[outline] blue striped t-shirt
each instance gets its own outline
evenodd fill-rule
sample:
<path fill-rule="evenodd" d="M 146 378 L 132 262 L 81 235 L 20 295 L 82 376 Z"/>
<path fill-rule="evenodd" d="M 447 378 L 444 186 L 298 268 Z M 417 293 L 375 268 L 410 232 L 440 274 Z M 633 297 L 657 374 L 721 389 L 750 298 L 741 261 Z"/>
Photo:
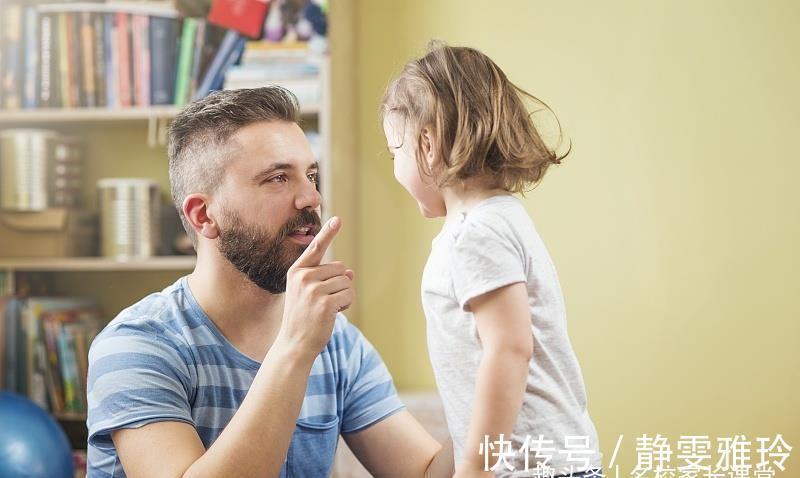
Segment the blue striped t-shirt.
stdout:
<path fill-rule="evenodd" d="M 197 304 L 184 277 L 161 292 L 152 294 L 120 313 L 94 340 L 89 355 L 88 400 L 88 477 L 125 477 L 110 434 L 114 429 L 139 427 L 157 421 L 180 421 L 194 425 L 206 449 L 216 440 L 243 400 L 260 365 L 234 348 Z M 340 313 L 336 319 L 331 339 L 313 364 L 301 410 L 280 477 L 320 477 L 329 476 L 339 434 L 359 431 L 389 416 L 403 408 L 389 373 L 377 352 L 358 330 Z"/>

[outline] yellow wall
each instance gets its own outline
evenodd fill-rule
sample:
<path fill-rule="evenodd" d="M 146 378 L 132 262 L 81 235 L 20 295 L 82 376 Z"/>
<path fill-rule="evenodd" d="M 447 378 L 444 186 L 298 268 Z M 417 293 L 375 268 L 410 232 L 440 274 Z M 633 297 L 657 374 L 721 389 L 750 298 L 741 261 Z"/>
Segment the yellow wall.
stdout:
<path fill-rule="evenodd" d="M 725 436 L 740 433 L 752 438 L 782 433 L 792 446 L 800 445 L 798 321 L 800 218 L 800 162 L 793 141 L 800 131 L 799 4 L 795 2 L 664 1 L 564 2 L 520 1 L 367 1 L 357 4 L 358 159 L 359 324 L 385 358 L 401 389 L 432 388 L 425 342 L 424 320 L 419 302 L 419 280 L 430 242 L 441 224 L 421 218 L 412 199 L 394 181 L 375 109 L 384 87 L 405 60 L 422 52 L 429 38 L 477 47 L 492 57 L 516 83 L 546 101 L 554 109 L 574 144 L 573 153 L 524 200 L 557 265 L 567 302 L 571 338 L 583 368 L 590 405 L 608 460 L 618 435 L 624 434 L 623 464 L 635 457 L 633 435 L 648 434 Z M 800 465 L 793 456 L 786 476 L 795 476 Z"/>

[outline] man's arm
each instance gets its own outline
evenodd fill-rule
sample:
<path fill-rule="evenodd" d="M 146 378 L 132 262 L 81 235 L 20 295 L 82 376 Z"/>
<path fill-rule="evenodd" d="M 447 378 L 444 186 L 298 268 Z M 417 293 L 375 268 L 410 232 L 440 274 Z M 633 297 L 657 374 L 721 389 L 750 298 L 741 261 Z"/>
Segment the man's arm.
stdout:
<path fill-rule="evenodd" d="M 243 402 L 223 432 L 208 450 L 204 450 L 198 435 L 191 425 L 177 422 L 160 422 L 133 429 L 123 429 L 112 432 L 112 440 L 128 477 L 251 477 L 278 476 L 288 450 L 295 424 L 301 408 L 311 367 L 316 357 L 330 338 L 337 312 L 347 308 L 352 301 L 352 273 L 341 263 L 319 264 L 340 226 L 338 218 L 330 219 L 288 272 L 284 316 L 278 337 L 268 352 Z"/>
<path fill-rule="evenodd" d="M 443 447 L 426 431 L 408 411 L 403 410 L 379 422 L 360 431 L 343 435 L 346 442 L 353 453 L 372 475 L 379 478 L 396 477 L 438 478 L 443 477 L 451 478 L 454 473 L 452 443 L 449 439 Z"/>
<path fill-rule="evenodd" d="M 170 477 L 277 476 L 284 461 L 296 420 L 299 413 L 313 359 L 292 352 L 291 347 L 276 341 L 266 357 L 240 407 L 215 443 L 206 451 L 194 427 L 184 422 L 156 422 L 140 428 L 120 429 L 111 434 L 124 469 L 128 477 Z"/>

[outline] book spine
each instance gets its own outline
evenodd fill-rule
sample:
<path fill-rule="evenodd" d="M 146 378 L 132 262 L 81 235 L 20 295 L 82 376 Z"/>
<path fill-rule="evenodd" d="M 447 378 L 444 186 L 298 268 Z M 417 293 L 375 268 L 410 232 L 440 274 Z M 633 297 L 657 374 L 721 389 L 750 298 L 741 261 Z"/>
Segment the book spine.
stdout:
<path fill-rule="evenodd" d="M 107 85 L 105 76 L 106 72 L 105 38 L 106 40 L 104 16 L 102 13 L 93 13 L 91 17 L 93 37 L 92 44 L 93 44 L 94 62 L 95 104 L 100 107 L 107 106 L 107 96 L 106 89 Z"/>
<path fill-rule="evenodd" d="M 65 107 L 70 107 L 69 67 L 68 62 L 69 62 L 67 36 L 67 22 L 66 13 L 57 13 L 58 44 L 58 75 L 60 106 Z"/>
<path fill-rule="evenodd" d="M 175 82 L 175 97 L 174 104 L 180 106 L 186 103 L 188 96 L 192 63 L 194 57 L 195 39 L 197 32 L 198 21 L 193 18 L 186 18 L 184 22 L 180 40 L 178 64 L 177 72 Z"/>
<path fill-rule="evenodd" d="M 128 107 L 132 105 L 132 81 L 130 33 L 131 26 L 130 23 L 131 18 L 127 13 L 118 12 L 116 15 L 118 53 L 117 57 L 118 69 L 118 78 L 119 92 L 118 104 L 124 107 Z"/>
<path fill-rule="evenodd" d="M 53 38 L 53 16 L 44 13 L 40 18 L 39 69 L 39 77 L 38 100 L 39 106 L 45 107 L 51 105 L 52 91 L 51 67 L 53 48 L 52 42 Z"/>
<path fill-rule="evenodd" d="M 133 45 L 132 51 L 134 52 L 132 60 L 134 75 L 134 102 L 136 106 L 147 107 L 150 102 L 150 62 L 149 39 L 149 24 L 148 17 L 144 15 L 133 15 L 132 19 Z"/>
<path fill-rule="evenodd" d="M 203 62 L 203 53 L 205 48 L 206 32 L 206 22 L 203 20 L 197 20 L 197 29 L 194 41 L 194 50 L 190 76 L 188 90 L 184 99 L 184 104 L 194 97 L 197 90 L 200 79 L 201 69 Z"/>
<path fill-rule="evenodd" d="M 4 17 L 3 33 L 1 32 L 3 53 L 3 75 L 2 79 L 3 107 L 7 109 L 18 109 L 21 105 L 20 79 L 22 48 L 21 30 L 22 18 L 22 8 L 18 5 L 7 5 Z"/>
<path fill-rule="evenodd" d="M 30 7 L 25 9 L 25 69 L 23 85 L 24 93 L 23 104 L 24 108 L 29 109 L 37 108 L 39 94 L 38 90 L 39 54 L 39 37 L 38 25 L 39 21 L 37 9 Z"/>
<path fill-rule="evenodd" d="M 173 19 L 161 17 L 151 17 L 149 24 L 149 49 L 151 53 L 150 71 L 151 89 L 151 104 L 158 105 L 172 104 L 174 102 L 176 61 L 175 57 L 177 33 L 177 22 Z"/>
<path fill-rule="evenodd" d="M 81 106 L 96 107 L 95 65 L 94 42 L 94 29 L 90 12 L 81 12 L 79 16 L 80 34 L 80 57 L 82 61 L 82 99 Z"/>
<path fill-rule="evenodd" d="M 118 76 L 119 69 L 118 52 L 116 19 L 114 15 L 108 13 L 103 15 L 104 25 L 104 47 L 105 63 L 106 105 L 109 107 L 115 107 L 119 106 L 118 99 Z"/>
<path fill-rule="evenodd" d="M 228 30 L 207 70 L 204 74 L 203 78 L 199 85 L 195 95 L 195 99 L 200 99 L 208 95 L 218 81 L 220 76 L 224 74 L 225 69 L 236 59 L 230 59 L 234 55 L 242 37 L 232 30 Z"/>
<path fill-rule="evenodd" d="M 63 390 L 58 353 L 56 342 L 57 332 L 57 323 L 50 318 L 45 318 L 43 322 L 45 339 L 45 346 L 47 351 L 49 384 L 49 394 L 54 413 L 60 413 L 64 412 Z"/>
<path fill-rule="evenodd" d="M 21 353 L 22 340 L 20 326 L 20 310 L 21 304 L 20 299 L 13 297 L 6 303 L 5 324 L 6 328 L 5 347 L 5 364 L 6 370 L 4 388 L 9 391 L 19 393 L 23 393 L 21 385 L 20 362 L 19 357 Z"/>
<path fill-rule="evenodd" d="M 77 392 L 75 380 L 73 376 L 73 366 L 74 356 L 71 352 L 69 343 L 68 334 L 63 324 L 59 328 L 57 343 L 61 368 L 61 372 L 64 388 L 64 393 L 65 411 L 72 412 L 78 411 L 77 400 Z"/>

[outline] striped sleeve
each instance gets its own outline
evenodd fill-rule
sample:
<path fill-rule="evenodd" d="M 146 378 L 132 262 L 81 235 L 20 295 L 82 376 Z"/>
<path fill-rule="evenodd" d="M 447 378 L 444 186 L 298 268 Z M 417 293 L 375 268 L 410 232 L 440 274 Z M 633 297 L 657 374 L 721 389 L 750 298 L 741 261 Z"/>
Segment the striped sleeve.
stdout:
<path fill-rule="evenodd" d="M 347 433 L 357 432 L 382 420 L 403 409 L 403 405 L 399 398 L 391 376 L 380 356 L 369 341 L 354 326 L 348 326 L 345 332 L 348 342 L 352 341 L 352 346 L 347 361 L 348 385 L 344 394 L 341 433 Z"/>
<path fill-rule="evenodd" d="M 167 340 L 163 334 L 123 326 L 106 331 L 98 336 L 92 344 L 89 355 L 88 390 L 88 413 L 89 443 L 102 450 L 112 448 L 110 433 L 119 428 L 137 428 L 150 423 L 161 421 L 180 421 L 193 424 L 189 397 L 190 383 L 190 371 L 178 349 Z"/>

